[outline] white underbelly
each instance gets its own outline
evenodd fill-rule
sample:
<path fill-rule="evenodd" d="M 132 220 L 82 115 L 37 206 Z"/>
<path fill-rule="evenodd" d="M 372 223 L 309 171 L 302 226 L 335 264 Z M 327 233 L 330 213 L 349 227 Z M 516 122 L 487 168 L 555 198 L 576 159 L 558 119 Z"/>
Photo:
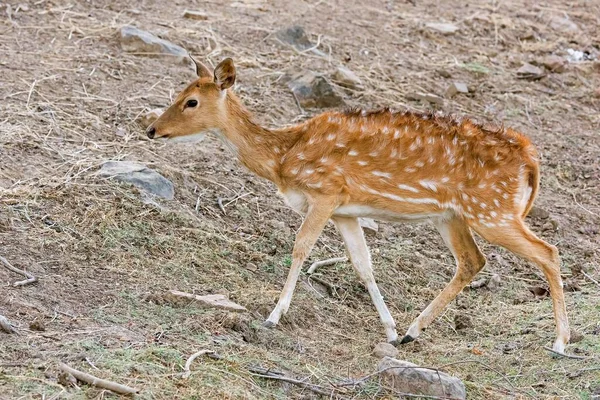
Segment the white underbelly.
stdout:
<path fill-rule="evenodd" d="M 378 220 L 396 222 L 419 222 L 437 218 L 444 215 L 444 212 L 434 213 L 436 212 L 428 213 L 397 213 L 387 210 L 378 209 L 365 205 L 350 205 L 339 206 L 333 213 L 334 216 L 347 217 L 355 217 L 370 218 Z"/>
<path fill-rule="evenodd" d="M 333 216 L 346 217 L 369 218 L 382 221 L 399 222 L 420 222 L 436 218 L 443 217 L 450 211 L 445 211 L 425 213 L 398 213 L 387 210 L 379 209 L 366 205 L 357 205 L 350 204 L 341 206 L 334 210 Z M 308 202 L 305 195 L 302 192 L 294 190 L 290 190 L 281 193 L 289 206 L 297 212 L 305 215 L 308 210 Z"/>

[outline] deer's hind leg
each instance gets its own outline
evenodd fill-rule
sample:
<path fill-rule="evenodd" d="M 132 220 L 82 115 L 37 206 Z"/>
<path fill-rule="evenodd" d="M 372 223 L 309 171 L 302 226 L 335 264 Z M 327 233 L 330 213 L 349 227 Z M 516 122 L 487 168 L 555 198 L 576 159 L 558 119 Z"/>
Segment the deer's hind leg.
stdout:
<path fill-rule="evenodd" d="M 507 226 L 502 226 L 490 228 L 477 226 L 473 227 L 480 235 L 491 243 L 499 245 L 519 256 L 535 264 L 541 269 L 549 283 L 553 306 L 557 336 L 552 349 L 559 353 L 564 353 L 564 349 L 570 338 L 570 333 L 564 298 L 563 285 L 560 273 L 560 262 L 557 248 L 540 239 L 526 227 L 523 221 L 519 219 L 503 222 Z"/>
<path fill-rule="evenodd" d="M 442 291 L 421 313 L 412 323 L 401 342 L 402 343 L 407 343 L 412 341 L 419 336 L 432 321 L 439 316 L 442 311 L 475 276 L 485 265 L 485 258 L 477 246 L 472 235 L 470 228 L 464 220 L 458 217 L 454 217 L 450 220 L 444 219 L 440 219 L 433 222 L 440 233 L 445 243 L 452 253 L 456 261 L 456 270 L 455 274 L 449 283 Z"/>

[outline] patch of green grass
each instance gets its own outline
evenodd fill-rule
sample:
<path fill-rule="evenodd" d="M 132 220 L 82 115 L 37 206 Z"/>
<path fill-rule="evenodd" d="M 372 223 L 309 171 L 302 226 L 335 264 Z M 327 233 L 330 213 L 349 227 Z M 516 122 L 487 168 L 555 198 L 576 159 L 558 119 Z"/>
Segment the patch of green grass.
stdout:
<path fill-rule="evenodd" d="M 460 67 L 468 71 L 478 73 L 484 74 L 488 74 L 490 73 L 490 69 L 478 63 L 466 63 L 464 64 L 459 64 L 459 68 Z"/>

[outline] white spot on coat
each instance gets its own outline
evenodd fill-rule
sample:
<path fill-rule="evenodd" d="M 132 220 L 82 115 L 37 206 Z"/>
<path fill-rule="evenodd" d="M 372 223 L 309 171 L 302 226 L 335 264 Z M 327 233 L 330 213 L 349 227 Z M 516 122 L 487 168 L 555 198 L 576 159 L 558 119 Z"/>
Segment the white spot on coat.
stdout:
<path fill-rule="evenodd" d="M 422 186 L 427 189 L 437 192 L 437 189 L 436 182 L 431 180 L 420 180 L 419 183 Z"/>

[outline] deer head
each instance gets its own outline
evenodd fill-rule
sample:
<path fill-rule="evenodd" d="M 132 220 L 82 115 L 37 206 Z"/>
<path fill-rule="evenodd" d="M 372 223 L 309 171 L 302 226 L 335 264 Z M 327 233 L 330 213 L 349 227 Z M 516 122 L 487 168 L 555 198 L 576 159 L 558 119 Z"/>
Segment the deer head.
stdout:
<path fill-rule="evenodd" d="M 226 98 L 228 89 L 234 84 L 236 76 L 235 67 L 231 58 L 227 58 L 217 65 L 213 73 L 203 64 L 193 59 L 196 66 L 198 79 L 192 83 L 179 94 L 172 105 L 153 123 L 147 128 L 146 133 L 149 138 L 162 138 L 169 139 L 185 137 L 193 135 L 202 135 L 210 131 L 222 130 L 227 122 Z"/>

